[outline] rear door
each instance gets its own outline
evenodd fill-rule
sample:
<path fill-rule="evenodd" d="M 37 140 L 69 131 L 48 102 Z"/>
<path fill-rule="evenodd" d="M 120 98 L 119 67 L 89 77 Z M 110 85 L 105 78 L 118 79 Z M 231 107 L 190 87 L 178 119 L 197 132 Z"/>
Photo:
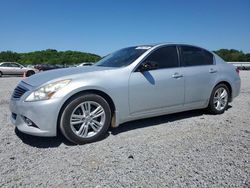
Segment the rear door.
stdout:
<path fill-rule="evenodd" d="M 23 74 L 24 70 L 22 65 L 15 63 L 11 63 L 12 70 L 12 74 L 18 75 Z"/>
<path fill-rule="evenodd" d="M 211 92 L 215 82 L 215 79 L 218 73 L 214 60 L 213 54 L 203 49 L 196 47 L 185 45 L 179 46 L 181 54 L 181 64 L 184 76 L 185 76 L 185 105 L 201 105 L 205 103 L 210 97 Z"/>
<path fill-rule="evenodd" d="M 132 72 L 129 81 L 129 98 L 130 114 L 137 114 L 145 112 L 149 112 L 162 109 L 169 107 L 182 106 L 184 102 L 184 79 L 180 70 L 177 49 L 175 45 L 167 46 L 161 47 L 152 52 L 149 56 L 144 59 L 141 63 L 146 62 L 153 62 L 158 64 L 158 68 L 155 70 L 151 70 L 143 72 L 136 70 Z"/>

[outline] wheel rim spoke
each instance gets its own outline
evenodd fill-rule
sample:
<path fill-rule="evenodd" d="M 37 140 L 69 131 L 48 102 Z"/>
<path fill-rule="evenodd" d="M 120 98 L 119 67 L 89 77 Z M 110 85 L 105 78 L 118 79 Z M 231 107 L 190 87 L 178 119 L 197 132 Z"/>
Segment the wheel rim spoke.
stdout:
<path fill-rule="evenodd" d="M 73 121 L 72 120 L 71 125 L 77 125 L 83 123 L 83 121 L 81 120 L 77 121 Z"/>
<path fill-rule="evenodd" d="M 226 89 L 225 91 L 224 89 L 220 96 L 221 98 L 225 98 L 227 95 Z"/>
<path fill-rule="evenodd" d="M 101 126 L 102 128 L 102 124 L 95 120 L 92 120 L 91 126 L 94 130 L 98 131 L 96 130 L 100 129 Z"/>
<path fill-rule="evenodd" d="M 86 125 L 86 122 L 84 122 L 81 126 L 78 131 L 75 132 L 78 134 L 80 134 Z"/>
<path fill-rule="evenodd" d="M 85 124 L 82 129 L 81 132 L 77 133 L 80 135 L 78 136 L 86 137 L 88 134 L 88 124 Z"/>
<path fill-rule="evenodd" d="M 96 118 L 104 114 L 104 111 L 102 107 L 100 106 L 98 106 L 92 113 L 91 111 L 92 118 Z"/>
<path fill-rule="evenodd" d="M 72 117 L 72 119 L 79 120 L 83 118 L 83 115 L 73 114 Z"/>
<path fill-rule="evenodd" d="M 220 101 L 218 101 L 216 105 L 216 108 L 219 109 L 220 109 Z"/>

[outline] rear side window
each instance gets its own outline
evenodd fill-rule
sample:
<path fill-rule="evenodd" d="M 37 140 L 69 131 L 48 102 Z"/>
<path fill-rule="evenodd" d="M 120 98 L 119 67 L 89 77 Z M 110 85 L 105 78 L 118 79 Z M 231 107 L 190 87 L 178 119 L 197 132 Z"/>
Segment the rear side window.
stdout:
<path fill-rule="evenodd" d="M 0 65 L 0 67 L 9 67 L 9 64 L 5 63 L 4 63 Z"/>
<path fill-rule="evenodd" d="M 182 55 L 182 64 L 185 66 L 189 66 L 206 65 L 212 65 L 213 63 L 213 55 L 209 52 L 203 49 L 195 47 L 187 46 L 183 46 L 181 47 Z"/>
<path fill-rule="evenodd" d="M 178 61 L 178 57 L 177 53 L 176 46 L 166 46 L 158 49 L 153 52 L 147 57 L 145 61 L 150 61 L 154 62 L 158 64 L 158 69 L 167 68 L 178 67 L 179 65 Z"/>

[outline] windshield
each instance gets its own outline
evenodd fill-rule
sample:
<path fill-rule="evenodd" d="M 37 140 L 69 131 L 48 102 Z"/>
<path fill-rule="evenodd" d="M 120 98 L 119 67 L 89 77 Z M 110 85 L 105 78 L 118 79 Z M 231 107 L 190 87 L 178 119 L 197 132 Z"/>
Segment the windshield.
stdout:
<path fill-rule="evenodd" d="M 131 47 L 122 49 L 110 54 L 106 56 L 95 64 L 95 65 L 99 66 L 110 67 L 122 67 L 127 66 L 137 59 L 139 57 L 151 47 L 148 46 Z"/>

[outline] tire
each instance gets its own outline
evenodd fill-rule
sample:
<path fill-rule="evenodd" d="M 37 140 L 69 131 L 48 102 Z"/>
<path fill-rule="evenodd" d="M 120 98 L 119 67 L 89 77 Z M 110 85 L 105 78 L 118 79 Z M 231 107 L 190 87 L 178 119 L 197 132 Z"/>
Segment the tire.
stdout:
<path fill-rule="evenodd" d="M 229 98 L 230 94 L 228 87 L 224 84 L 217 84 L 219 85 L 215 86 L 211 94 L 208 107 L 209 112 L 213 114 L 220 114 L 224 113 L 224 112 L 228 107 Z M 224 95 L 223 93 L 224 91 Z"/>
<path fill-rule="evenodd" d="M 36 73 L 33 71 L 29 71 L 26 73 L 26 77 L 28 77 Z"/>
<path fill-rule="evenodd" d="M 2 77 L 2 75 L 3 75 L 1 71 L 0 72 L 0 77 Z"/>
<path fill-rule="evenodd" d="M 83 144 L 92 142 L 97 141 L 104 137 L 110 125 L 111 119 L 111 111 L 109 105 L 105 99 L 98 95 L 94 94 L 83 94 L 85 95 L 75 97 L 70 100 L 67 104 L 62 113 L 60 121 L 60 129 L 63 135 L 70 141 L 76 144 Z"/>

